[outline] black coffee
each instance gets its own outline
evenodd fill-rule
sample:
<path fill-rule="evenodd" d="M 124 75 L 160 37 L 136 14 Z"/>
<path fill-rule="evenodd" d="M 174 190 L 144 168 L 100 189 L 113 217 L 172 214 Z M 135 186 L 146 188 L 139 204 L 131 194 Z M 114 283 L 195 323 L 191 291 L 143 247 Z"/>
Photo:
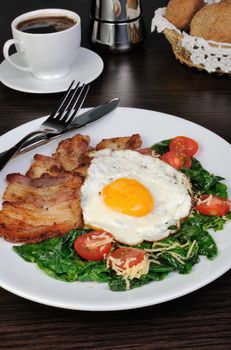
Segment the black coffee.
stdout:
<path fill-rule="evenodd" d="M 17 25 L 17 29 L 21 31 L 26 33 L 37 34 L 45 34 L 59 32 L 67 29 L 71 27 L 76 23 L 75 19 L 70 18 L 65 16 L 48 16 L 46 17 L 36 17 L 25 20 L 21 22 Z"/>

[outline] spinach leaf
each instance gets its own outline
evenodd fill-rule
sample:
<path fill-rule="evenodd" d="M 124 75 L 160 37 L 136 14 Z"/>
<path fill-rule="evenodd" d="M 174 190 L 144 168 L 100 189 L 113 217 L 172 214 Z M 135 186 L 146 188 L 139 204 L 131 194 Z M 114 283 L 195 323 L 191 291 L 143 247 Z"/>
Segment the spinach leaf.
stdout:
<path fill-rule="evenodd" d="M 161 155 L 169 151 L 169 145 L 172 139 L 167 139 L 169 140 L 164 140 L 158 143 L 152 145 L 151 148 L 157 153 Z"/>
<path fill-rule="evenodd" d="M 102 261 L 86 261 L 82 267 L 81 271 L 79 273 L 78 280 L 81 281 L 89 281 L 106 282 L 109 280 L 110 272 L 106 265 L 106 261 L 104 260 L 100 260 Z"/>
<path fill-rule="evenodd" d="M 151 263 L 150 266 L 149 273 L 146 275 L 141 276 L 140 278 L 135 278 L 131 280 L 129 280 L 129 288 L 132 289 L 142 286 L 151 282 L 152 281 L 159 281 L 164 279 L 169 273 L 173 271 L 173 269 L 171 268 L 159 268 L 159 270 L 155 270 L 155 267 L 154 269 Z M 109 287 L 112 291 L 123 291 L 127 290 L 127 288 L 125 280 L 122 276 L 119 276 L 115 274 L 113 274 L 110 278 L 108 283 Z"/>
<path fill-rule="evenodd" d="M 193 265 L 199 261 L 198 250 L 198 246 L 196 241 L 194 240 L 187 239 L 181 242 L 175 235 L 153 244 L 153 250 L 151 254 L 151 259 L 153 259 L 159 263 L 159 268 L 163 267 L 170 268 L 174 271 L 185 274 L 190 272 Z"/>
<path fill-rule="evenodd" d="M 214 259 L 217 255 L 217 247 L 215 242 L 211 235 L 204 228 L 204 215 L 197 213 L 195 213 L 185 221 L 182 225 L 180 229 L 174 236 L 174 237 L 179 239 L 180 242 L 184 243 L 190 240 L 196 240 L 198 247 L 198 255 L 204 255 L 210 260 Z"/>
<path fill-rule="evenodd" d="M 199 195 L 203 193 L 217 192 L 217 194 L 223 196 L 221 197 L 227 197 L 226 185 L 221 183 L 220 184 L 220 180 L 224 180 L 224 178 L 212 174 L 202 167 L 201 163 L 196 159 L 192 157 L 192 164 L 191 169 L 181 169 L 182 172 L 189 176 L 193 189 L 194 192 Z"/>
<path fill-rule="evenodd" d="M 196 253 L 197 259 L 193 259 L 194 260 L 190 261 L 191 259 L 187 259 L 187 255 L 188 249 L 178 248 L 179 249 L 174 249 L 169 251 L 167 250 L 162 253 L 159 259 L 160 262 L 165 265 L 172 267 L 173 270 L 177 271 L 182 274 L 186 274 L 190 272 L 192 270 L 192 266 L 197 262 L 198 262 L 198 257 L 197 250 L 195 251 Z"/>
<path fill-rule="evenodd" d="M 228 198 L 228 190 L 227 186 L 223 183 L 219 182 L 217 182 L 214 187 L 213 186 L 210 190 L 209 189 L 207 193 L 210 194 L 216 195 L 226 199 Z"/>
<path fill-rule="evenodd" d="M 63 280 L 68 281 L 73 281 L 77 279 L 78 273 L 81 269 L 82 263 L 80 260 L 72 258 L 73 254 L 67 249 L 63 248 L 63 239 L 59 238 L 52 238 L 37 244 L 26 244 L 19 246 L 14 246 L 13 249 L 22 257 L 27 261 L 37 263 L 38 267 L 43 270 L 48 274 L 53 277 Z"/>
<path fill-rule="evenodd" d="M 231 220 L 231 213 L 229 213 L 226 215 L 221 217 L 219 216 L 209 216 L 201 214 L 195 211 L 194 211 L 191 217 L 189 222 L 197 222 L 202 228 L 202 230 L 207 231 L 208 229 L 212 229 L 215 231 L 219 231 L 224 229 L 224 226 L 227 221 Z"/>
<path fill-rule="evenodd" d="M 76 238 L 82 234 L 90 231 L 88 230 L 82 229 L 80 230 L 75 230 L 62 237 L 49 239 L 37 244 L 26 244 L 19 246 L 14 246 L 13 249 L 23 258 L 27 261 L 37 263 L 38 267 L 51 276 L 55 278 L 70 282 L 78 280 L 89 280 L 106 281 L 106 265 L 101 263 L 93 263 L 80 258 L 73 248 L 73 244 Z"/>

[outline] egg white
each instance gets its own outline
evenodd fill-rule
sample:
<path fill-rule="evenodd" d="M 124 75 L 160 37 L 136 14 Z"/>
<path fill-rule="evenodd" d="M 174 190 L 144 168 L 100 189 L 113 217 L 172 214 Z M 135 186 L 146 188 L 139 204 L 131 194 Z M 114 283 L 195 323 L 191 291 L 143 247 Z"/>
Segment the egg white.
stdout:
<path fill-rule="evenodd" d="M 156 241 L 167 237 L 170 233 L 169 227 L 178 224 L 180 219 L 188 216 L 192 205 L 189 191 L 190 187 L 189 181 L 185 175 L 157 158 L 151 156 L 143 155 L 135 151 L 127 150 L 112 151 L 108 149 L 96 153 L 88 170 L 88 174 L 81 189 L 81 205 L 83 212 L 83 216 L 85 225 L 96 228 L 100 228 L 111 233 L 116 241 L 129 245 L 135 245 L 144 241 Z M 143 184 L 150 192 L 154 199 L 154 208 L 150 213 L 144 216 L 138 217 L 131 216 L 119 213 L 109 208 L 103 201 L 101 195 L 101 191 L 105 186 L 118 178 L 131 178 Z"/>

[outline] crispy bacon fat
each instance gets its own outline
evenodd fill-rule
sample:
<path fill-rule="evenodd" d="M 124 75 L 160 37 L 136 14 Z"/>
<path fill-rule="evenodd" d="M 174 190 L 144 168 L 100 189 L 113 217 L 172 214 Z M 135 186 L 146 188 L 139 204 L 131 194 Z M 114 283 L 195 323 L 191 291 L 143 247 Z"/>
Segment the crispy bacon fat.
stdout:
<path fill-rule="evenodd" d="M 8 186 L 3 198 L 3 209 L 0 213 L 0 235 L 11 242 L 37 242 L 50 237 L 60 236 L 66 233 L 70 230 L 77 227 L 82 227 L 82 214 L 80 206 L 80 197 L 79 192 L 82 182 L 82 178 L 75 175 L 68 174 L 60 175 L 56 177 L 47 175 L 36 179 L 30 179 L 29 177 L 19 174 L 11 174 L 7 176 Z"/>
<path fill-rule="evenodd" d="M 25 175 L 17 174 L 8 174 L 7 179 L 8 185 L 3 197 L 3 202 L 2 211 L 0 211 L 0 236 L 12 242 L 27 242 L 34 243 L 49 238 L 63 235 L 70 230 L 83 226 L 82 213 L 80 205 L 80 188 L 91 160 L 90 152 L 93 149 L 89 146 L 90 140 L 89 136 L 78 134 L 73 137 L 60 142 L 53 156 L 48 156 L 37 154 L 34 156 L 34 160 L 30 168 Z M 96 151 L 104 148 L 119 149 L 136 149 L 140 147 L 142 142 L 139 133 L 128 137 L 121 137 L 102 140 L 97 146 Z"/>
<path fill-rule="evenodd" d="M 72 171 L 76 169 L 81 165 L 86 163 L 90 164 L 90 159 L 91 158 L 87 157 L 87 153 L 89 150 L 89 144 L 90 140 L 89 136 L 87 136 L 78 134 L 74 136 L 74 137 L 66 139 L 60 142 L 58 146 L 54 155 L 54 158 L 58 161 L 59 161 L 62 167 L 65 171 Z"/>
<path fill-rule="evenodd" d="M 100 150 L 107 148 L 109 148 L 113 150 L 120 150 L 129 149 L 133 150 L 137 149 L 141 147 L 142 142 L 141 138 L 139 134 L 133 134 L 132 136 L 124 137 L 119 137 L 107 139 L 103 139 L 102 141 L 97 144 L 96 149 L 97 151 Z"/>
<path fill-rule="evenodd" d="M 39 177 L 45 173 L 54 176 L 67 172 L 72 172 L 86 176 L 88 166 L 89 166 L 91 159 L 88 154 L 91 149 L 89 146 L 90 139 L 89 136 L 78 134 L 73 137 L 64 140 L 59 143 L 55 153 L 52 157 L 38 154 L 34 155 L 34 160 L 30 168 L 27 173 L 28 177 L 35 178 Z"/>
<path fill-rule="evenodd" d="M 52 176 L 57 176 L 61 173 L 63 173 L 63 170 L 61 164 L 56 158 L 39 154 L 34 155 L 34 160 L 29 170 L 27 171 L 26 175 L 31 178 L 38 178 L 42 176 L 44 174 L 48 174 Z"/>

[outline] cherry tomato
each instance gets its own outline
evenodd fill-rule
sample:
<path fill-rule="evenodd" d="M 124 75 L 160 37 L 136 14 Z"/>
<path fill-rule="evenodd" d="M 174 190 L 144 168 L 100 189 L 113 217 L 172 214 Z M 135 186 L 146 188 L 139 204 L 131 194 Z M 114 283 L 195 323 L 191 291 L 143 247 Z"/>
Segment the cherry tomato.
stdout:
<path fill-rule="evenodd" d="M 118 267 L 124 270 L 125 270 L 126 266 L 126 261 L 129 260 L 128 266 L 129 268 L 140 263 L 143 260 L 146 253 L 145 251 L 141 249 L 128 247 L 129 248 L 118 248 L 114 251 L 113 251 L 109 257 L 109 263 L 112 265 L 112 261 L 110 258 L 111 257 L 115 259 L 117 259 L 121 261 L 121 263 L 116 264 Z"/>
<path fill-rule="evenodd" d="M 177 170 L 179 170 L 182 168 L 191 168 L 191 158 L 188 154 L 187 152 L 180 152 L 173 150 L 171 151 L 169 151 L 160 156 L 159 158 L 173 167 Z"/>
<path fill-rule="evenodd" d="M 147 155 L 152 155 L 153 151 L 151 148 L 143 148 L 136 151 L 140 153 L 140 154 Z"/>
<path fill-rule="evenodd" d="M 169 146 L 170 151 L 173 150 L 180 152 L 185 151 L 191 156 L 192 156 L 197 152 L 198 148 L 199 147 L 197 142 L 194 140 L 185 136 L 178 136 L 174 138 L 173 138 L 170 143 Z"/>
<path fill-rule="evenodd" d="M 102 231 L 91 231 L 89 232 L 84 234 L 80 236 L 75 240 L 74 244 L 74 248 L 76 251 L 82 258 L 95 261 L 102 260 L 108 255 L 111 249 L 112 245 L 111 241 L 104 243 L 105 239 L 111 238 L 112 240 L 112 236 L 110 233 Z"/>
<path fill-rule="evenodd" d="M 196 209 L 201 213 L 205 215 L 212 216 L 212 215 L 217 216 L 222 216 L 227 214 L 230 210 L 230 201 L 221 197 L 207 194 L 206 194 L 202 196 L 201 196 L 196 205 Z"/>

